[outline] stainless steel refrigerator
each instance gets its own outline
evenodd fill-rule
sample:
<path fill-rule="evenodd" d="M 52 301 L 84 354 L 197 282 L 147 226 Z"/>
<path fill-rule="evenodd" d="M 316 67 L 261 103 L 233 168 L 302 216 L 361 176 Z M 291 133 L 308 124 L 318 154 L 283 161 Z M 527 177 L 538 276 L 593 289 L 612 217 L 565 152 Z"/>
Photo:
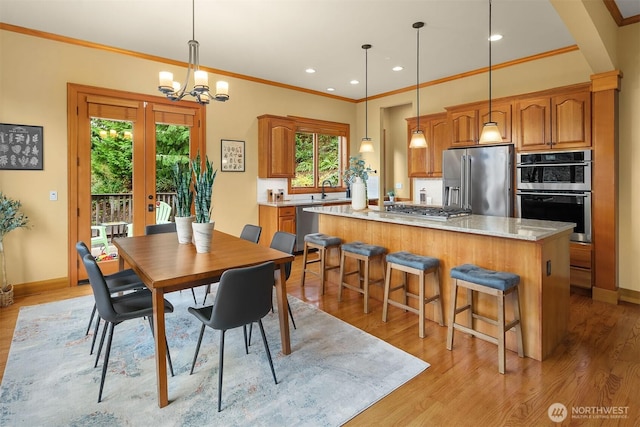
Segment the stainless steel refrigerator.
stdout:
<path fill-rule="evenodd" d="M 445 207 L 453 207 L 471 209 L 473 214 L 495 216 L 513 216 L 513 206 L 514 152 L 513 145 L 498 145 L 496 146 L 482 146 L 466 148 L 455 148 L 443 151 L 443 203 Z"/>

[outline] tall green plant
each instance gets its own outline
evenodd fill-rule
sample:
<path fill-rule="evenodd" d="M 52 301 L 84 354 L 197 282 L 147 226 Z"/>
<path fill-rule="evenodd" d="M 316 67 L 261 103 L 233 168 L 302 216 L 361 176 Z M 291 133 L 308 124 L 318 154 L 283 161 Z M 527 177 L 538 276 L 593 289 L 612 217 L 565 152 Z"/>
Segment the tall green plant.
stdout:
<path fill-rule="evenodd" d="M 1 291 L 5 292 L 9 291 L 9 286 L 7 277 L 6 266 L 3 243 L 4 237 L 10 232 L 18 228 L 26 228 L 29 221 L 28 217 L 22 212 L 20 211 L 21 205 L 20 201 L 11 199 L 7 197 L 0 191 L 0 255 L 2 271 L 2 284 Z"/>
<path fill-rule="evenodd" d="M 173 165 L 173 180 L 177 195 L 175 200 L 176 208 L 176 216 L 181 217 L 187 217 L 191 216 L 191 209 L 193 201 L 193 192 L 191 188 L 193 177 L 191 167 L 189 162 L 179 161 Z"/>
<path fill-rule="evenodd" d="M 200 154 L 198 154 L 192 162 L 192 168 L 195 180 L 194 190 L 195 194 L 195 211 L 196 215 L 195 222 L 200 223 L 205 223 L 210 222 L 211 212 L 211 207 L 212 189 L 215 178 L 217 174 L 217 170 L 213 171 L 213 163 L 208 161 L 208 155 L 205 160 L 205 166 L 203 170 Z"/>

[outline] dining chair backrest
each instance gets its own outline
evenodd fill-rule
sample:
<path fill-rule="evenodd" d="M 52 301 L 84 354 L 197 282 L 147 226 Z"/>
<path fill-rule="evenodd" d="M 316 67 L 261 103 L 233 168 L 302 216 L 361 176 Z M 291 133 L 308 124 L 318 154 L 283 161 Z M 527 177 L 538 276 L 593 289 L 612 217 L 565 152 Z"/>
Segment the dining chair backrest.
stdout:
<path fill-rule="evenodd" d="M 274 235 L 270 244 L 270 248 L 278 250 L 287 253 L 292 254 L 295 247 L 296 241 L 296 235 L 294 234 L 282 231 L 277 231 Z M 291 273 L 292 262 L 285 263 L 285 278 L 288 279 Z"/>
<path fill-rule="evenodd" d="M 145 235 L 158 234 L 165 233 L 176 232 L 176 224 L 173 222 L 169 222 L 167 223 L 147 225 L 145 228 Z"/>
<path fill-rule="evenodd" d="M 94 257 L 90 254 L 87 254 L 82 257 L 82 260 L 88 275 L 90 284 L 93 292 L 97 309 L 101 318 L 108 322 L 115 322 L 117 314 L 113 306 L 111 298 L 111 294 L 109 290 L 105 279 Z"/>
<path fill-rule="evenodd" d="M 243 229 L 240 235 L 240 238 L 251 242 L 258 243 L 261 235 L 262 227 L 250 224 L 246 224 Z"/>
<path fill-rule="evenodd" d="M 78 254 L 81 260 L 85 255 L 91 255 L 91 253 L 89 249 L 84 242 L 80 241 L 79 240 L 76 244 L 76 249 Z"/>
<path fill-rule="evenodd" d="M 272 295 L 274 284 L 274 262 L 270 261 L 259 265 L 228 270 L 223 273 L 221 277 L 208 325 L 214 329 L 221 330 L 226 330 L 249 324 L 261 320 L 272 308 Z"/>

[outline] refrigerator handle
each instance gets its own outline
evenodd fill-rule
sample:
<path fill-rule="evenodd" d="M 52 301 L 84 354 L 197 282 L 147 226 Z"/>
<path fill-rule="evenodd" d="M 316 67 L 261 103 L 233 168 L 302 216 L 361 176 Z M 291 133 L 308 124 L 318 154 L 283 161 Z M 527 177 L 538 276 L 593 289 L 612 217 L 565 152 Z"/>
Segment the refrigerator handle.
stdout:
<path fill-rule="evenodd" d="M 471 156 L 466 156 L 467 163 L 466 166 L 466 179 L 465 188 L 466 204 L 463 208 L 470 209 L 471 207 L 471 199 L 472 195 L 471 186 L 471 166 L 472 168 L 471 161 L 472 160 Z"/>
<path fill-rule="evenodd" d="M 465 163 L 466 159 L 466 155 L 461 155 L 460 160 L 460 180 L 459 199 L 458 203 L 462 209 L 464 205 L 466 197 L 466 190 L 465 186 L 466 178 L 466 165 Z"/>

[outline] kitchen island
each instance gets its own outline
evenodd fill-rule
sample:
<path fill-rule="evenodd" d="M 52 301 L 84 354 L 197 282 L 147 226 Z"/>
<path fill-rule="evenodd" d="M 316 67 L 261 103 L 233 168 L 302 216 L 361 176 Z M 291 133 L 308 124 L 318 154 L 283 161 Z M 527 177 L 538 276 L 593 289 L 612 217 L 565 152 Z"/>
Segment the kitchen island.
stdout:
<path fill-rule="evenodd" d="M 439 258 L 441 263 L 441 284 L 445 321 L 448 325 L 451 287 L 450 269 L 461 264 L 472 263 L 488 269 L 512 272 L 520 275 L 520 298 L 525 356 L 541 361 L 550 355 L 566 334 L 568 321 L 570 288 L 569 279 L 569 237 L 575 225 L 571 223 L 473 215 L 444 220 L 436 220 L 369 209 L 356 212 L 348 206 L 312 207 L 305 209 L 319 214 L 319 232 L 340 237 L 344 242 L 359 241 L 386 247 L 388 252 L 405 251 Z M 482 314 L 496 319 L 496 300 L 485 295 L 477 295 L 476 308 Z M 484 332 L 495 335 L 495 326 L 477 322 L 476 327 Z M 516 350 L 515 336 L 511 331 L 507 336 L 507 349 Z M 426 306 L 427 319 L 436 320 L 433 304 Z M 382 300 L 382 290 L 374 286 L 370 292 L 373 297 Z M 338 273 L 334 272 L 329 278 L 330 283 L 339 283 Z M 507 304 L 507 319 L 512 318 L 512 308 Z M 459 304 L 467 297 L 459 294 Z M 382 274 L 380 270 L 373 270 L 372 275 Z M 416 286 L 416 282 L 410 281 L 410 286 Z M 401 278 L 394 276 L 394 281 Z"/>

